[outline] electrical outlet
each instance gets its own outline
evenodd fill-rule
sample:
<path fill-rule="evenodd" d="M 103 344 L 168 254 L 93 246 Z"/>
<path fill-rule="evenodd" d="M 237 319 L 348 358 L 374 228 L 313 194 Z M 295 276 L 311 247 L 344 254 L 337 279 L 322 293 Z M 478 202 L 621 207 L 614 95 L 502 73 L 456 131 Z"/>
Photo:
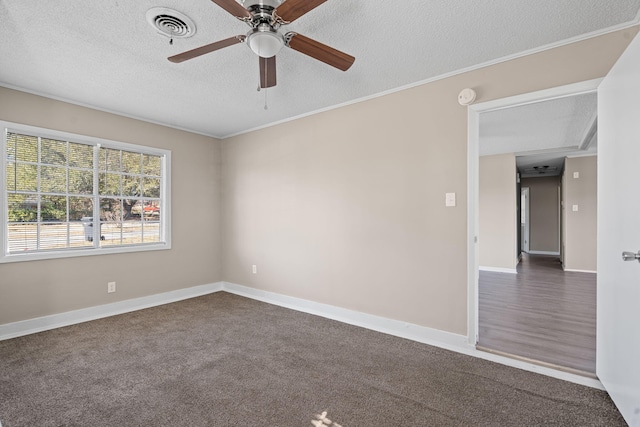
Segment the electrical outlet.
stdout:
<path fill-rule="evenodd" d="M 109 293 L 113 293 L 116 292 L 116 282 L 108 282 L 107 292 Z"/>
<path fill-rule="evenodd" d="M 257 267 L 256 265 L 252 265 L 252 272 L 253 274 L 257 274 Z"/>

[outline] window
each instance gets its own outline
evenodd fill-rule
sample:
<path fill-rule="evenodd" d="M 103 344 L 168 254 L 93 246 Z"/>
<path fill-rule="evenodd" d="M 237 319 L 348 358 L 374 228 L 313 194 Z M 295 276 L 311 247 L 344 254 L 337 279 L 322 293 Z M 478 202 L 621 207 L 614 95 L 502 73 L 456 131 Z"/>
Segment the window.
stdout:
<path fill-rule="evenodd" d="M 2 164 L 4 180 L 0 205 L 5 219 L 2 233 L 3 249 L 0 260 L 4 262 L 59 257 L 170 248 L 169 223 L 169 151 L 52 131 L 2 122 L 2 141 L 2 151 L 5 155 Z"/>

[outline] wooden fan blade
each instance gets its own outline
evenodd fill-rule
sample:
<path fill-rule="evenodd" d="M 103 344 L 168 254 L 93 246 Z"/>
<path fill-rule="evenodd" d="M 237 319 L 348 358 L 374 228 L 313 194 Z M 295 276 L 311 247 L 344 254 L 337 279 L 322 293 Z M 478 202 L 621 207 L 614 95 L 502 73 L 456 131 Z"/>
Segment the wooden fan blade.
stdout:
<path fill-rule="evenodd" d="M 274 56 L 269 58 L 265 58 L 259 57 L 260 71 L 260 87 L 265 88 L 272 87 L 276 85 L 276 57 Z"/>
<path fill-rule="evenodd" d="M 168 60 L 175 63 L 179 63 L 223 48 L 236 44 L 243 42 L 247 36 L 240 35 L 202 46 L 170 57 L 169 56 Z"/>
<path fill-rule="evenodd" d="M 283 4 L 278 7 L 276 11 L 277 15 L 281 17 L 284 21 L 289 22 L 293 21 L 327 1 L 328 0 L 286 0 Z"/>
<path fill-rule="evenodd" d="M 295 33 L 288 33 L 286 38 L 290 37 L 288 45 L 291 48 L 341 70 L 344 71 L 348 70 L 355 61 L 355 57 L 352 56 L 328 46 L 302 35 Z"/>
<path fill-rule="evenodd" d="M 232 15 L 240 19 L 245 18 L 251 18 L 252 16 L 250 12 L 241 5 L 234 0 L 211 0 L 216 4 L 225 10 Z"/>

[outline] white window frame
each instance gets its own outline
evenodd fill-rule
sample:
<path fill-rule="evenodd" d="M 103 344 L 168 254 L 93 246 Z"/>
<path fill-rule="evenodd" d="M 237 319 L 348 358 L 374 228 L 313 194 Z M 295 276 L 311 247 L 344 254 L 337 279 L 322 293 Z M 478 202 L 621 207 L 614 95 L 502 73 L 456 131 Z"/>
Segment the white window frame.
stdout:
<path fill-rule="evenodd" d="M 2 157 L 0 164 L 0 216 L 3 221 L 0 231 L 0 263 L 4 263 L 74 257 L 161 250 L 171 250 L 171 151 L 163 149 L 109 140 L 9 122 L 0 121 L 0 129 L 2 133 L 0 140 L 0 150 Z M 8 208 L 7 204 L 8 192 L 6 187 L 7 137 L 7 132 L 21 133 L 46 138 L 127 151 L 137 152 L 161 157 L 162 163 L 160 198 L 160 242 L 135 245 L 110 246 L 100 247 L 98 243 L 92 247 L 74 248 L 8 254 L 9 243 L 8 238 Z M 96 234 L 99 241 L 99 227 L 94 227 L 94 238 Z M 94 219 L 97 208 L 94 202 Z"/>

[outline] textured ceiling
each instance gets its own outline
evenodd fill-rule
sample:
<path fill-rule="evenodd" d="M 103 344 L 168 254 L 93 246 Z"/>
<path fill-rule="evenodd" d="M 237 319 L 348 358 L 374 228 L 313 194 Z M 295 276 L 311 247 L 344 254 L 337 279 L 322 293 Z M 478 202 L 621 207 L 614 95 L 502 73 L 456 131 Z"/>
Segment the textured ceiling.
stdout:
<path fill-rule="evenodd" d="M 179 64 L 170 63 L 166 57 L 209 43 L 248 32 L 248 27 L 208 0 L 101 0 L 54 0 L 0 0 L 0 85 L 217 137 L 225 137 L 361 99 L 558 43 L 603 32 L 637 23 L 640 0 L 480 0 L 328 1 L 285 28 L 315 39 L 356 57 L 356 62 L 350 70 L 342 72 L 285 47 L 277 56 L 278 86 L 258 93 L 258 59 L 243 43 Z M 173 45 L 148 25 L 145 16 L 148 9 L 159 6 L 175 9 L 192 19 L 198 29 L 193 37 L 175 40 Z M 268 109 L 264 109 L 266 93 Z"/>

